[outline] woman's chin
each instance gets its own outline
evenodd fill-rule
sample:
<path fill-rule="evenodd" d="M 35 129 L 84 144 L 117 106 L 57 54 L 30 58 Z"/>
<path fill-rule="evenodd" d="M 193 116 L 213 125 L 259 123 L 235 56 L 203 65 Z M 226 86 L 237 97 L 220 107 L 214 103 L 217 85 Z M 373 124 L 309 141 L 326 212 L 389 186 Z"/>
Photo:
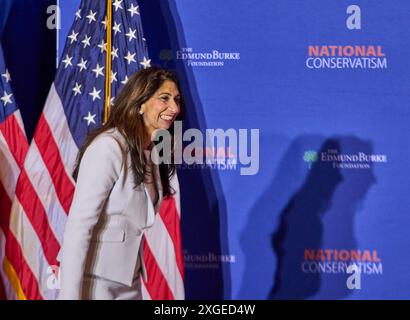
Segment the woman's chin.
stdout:
<path fill-rule="evenodd" d="M 161 119 L 161 120 L 158 126 L 159 129 L 164 129 L 168 130 L 171 126 L 173 122 L 173 119 L 172 121 L 168 121 L 164 120 Z"/>

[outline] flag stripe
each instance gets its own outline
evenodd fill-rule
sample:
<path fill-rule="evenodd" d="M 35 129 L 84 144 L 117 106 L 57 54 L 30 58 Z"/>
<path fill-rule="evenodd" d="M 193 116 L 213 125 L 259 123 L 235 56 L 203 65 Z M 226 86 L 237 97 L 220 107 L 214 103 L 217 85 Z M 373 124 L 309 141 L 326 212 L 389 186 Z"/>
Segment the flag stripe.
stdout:
<path fill-rule="evenodd" d="M 15 188 L 19 170 L 16 166 L 15 161 L 7 161 L 11 156 L 8 151 L 4 152 L 0 149 L 0 181 L 2 185 L 4 196 L 6 196 L 9 201 L 13 198 Z M 2 142 L 1 143 L 2 137 L 0 132 L 0 146 L 1 149 Z M 17 168 L 17 171 L 13 170 Z"/>
<path fill-rule="evenodd" d="M 7 238 L 6 249 L 6 254 L 7 258 L 11 263 L 14 269 L 14 271 L 17 275 L 20 283 L 15 283 L 15 289 L 19 294 L 18 287 L 21 286 L 25 297 L 30 300 L 42 300 L 43 298 L 41 294 L 39 289 L 38 282 L 31 269 L 27 263 L 23 254 L 22 249 L 14 236 L 10 231 Z M 8 278 L 13 280 L 13 275 L 9 272 Z"/>
<path fill-rule="evenodd" d="M 65 224 L 67 219 L 67 215 L 61 205 L 56 193 L 53 182 L 45 165 L 35 142 L 33 141 L 27 156 L 25 166 L 25 170 L 29 178 L 36 190 L 36 193 L 47 215 L 50 226 L 57 238 L 61 245 L 63 237 Z M 40 171 L 42 174 L 38 174 Z"/>
<path fill-rule="evenodd" d="M 24 166 L 23 165 L 24 159 L 28 149 L 28 145 L 27 140 L 24 133 L 20 126 L 19 122 L 16 120 L 16 116 L 20 117 L 20 112 L 17 110 L 4 121 L 0 126 L 0 130 L 5 138 L 6 138 L 7 144 L 9 148 L 11 153 L 20 167 Z"/>
<path fill-rule="evenodd" d="M 31 222 L 21 205 L 18 201 L 14 200 L 10 218 L 10 230 L 13 234 L 21 248 L 23 248 L 22 254 L 27 264 L 30 268 L 38 284 L 40 294 L 43 298 L 50 299 L 54 299 L 55 294 L 54 290 L 50 290 L 47 286 L 47 280 L 50 276 L 52 272 L 50 266 L 57 266 L 57 264 L 49 264 L 45 256 L 44 250 L 46 249 L 40 240 Z"/>
<path fill-rule="evenodd" d="M 179 273 L 176 261 L 174 246 L 161 217 L 157 215 L 153 226 L 145 233 L 147 242 L 151 250 L 150 251 L 158 265 L 158 267 L 161 271 L 161 275 L 165 278 L 174 297 L 180 297 L 180 289 L 183 288 L 183 281 L 180 273 Z"/>
<path fill-rule="evenodd" d="M 46 120 L 50 128 L 50 130 L 60 151 L 61 158 L 70 178 L 73 171 L 78 151 L 78 148 L 74 141 L 65 116 L 61 100 L 56 91 L 54 82 L 51 87 L 43 113 Z"/>
<path fill-rule="evenodd" d="M 1 267 L 1 263 L 5 254 L 5 236 L 1 227 L 0 228 L 0 300 L 7 300 L 9 295 L 10 295 L 9 287 L 9 283 L 7 277 L 5 276 L 3 268 Z M 0 210 L 0 215 L 2 215 L 1 208 Z M 0 192 L 2 192 L 1 187 L 0 188 Z"/>
<path fill-rule="evenodd" d="M 3 271 L 1 269 L 0 271 L 0 300 L 7 300 L 7 296 L 6 291 L 5 284 L 4 284 L 6 279 L 5 278 L 3 275 Z M 0 242 L 1 244 L 1 240 L 2 236 L 0 236 Z M 1 250 L 0 252 L 1 254 Z"/>
<path fill-rule="evenodd" d="M 32 291 L 31 294 L 37 297 L 41 297 L 38 293 L 38 289 L 37 282 L 34 277 L 24 258 L 23 259 L 22 251 L 20 247 L 13 234 L 9 230 L 10 223 L 11 202 L 4 191 L 2 184 L 0 182 L 0 202 L 2 205 L 2 211 L 0 217 L 0 225 L 3 231 L 6 236 L 6 256 L 11 263 L 18 274 L 23 283 L 23 287 L 25 287 L 28 294 Z M 9 280 L 11 281 L 15 290 L 17 289 L 15 280 L 14 280 L 8 275 Z M 7 270 L 4 270 L 6 273 L 7 275 Z"/>
<path fill-rule="evenodd" d="M 1 260 L 5 259 L 5 255 L 6 235 L 8 231 L 9 214 L 11 207 L 11 202 L 6 192 L 2 183 L 0 181 L 0 205 L 1 203 L 0 210 L 0 266 L 2 262 Z M 10 287 L 9 289 L 10 284 L 4 271 L 4 267 L 0 267 L 1 268 L 0 273 L 0 300 L 11 299 L 11 292 Z"/>
<path fill-rule="evenodd" d="M 180 222 L 178 213 L 174 197 L 171 196 L 163 200 L 160 210 L 160 215 L 172 241 L 174 247 L 175 253 L 176 262 L 182 279 L 184 279 L 183 252 L 182 254 L 182 243 L 180 231 Z"/>
<path fill-rule="evenodd" d="M 74 185 L 66 173 L 59 151 L 43 113 L 42 112 L 36 131 L 34 138 L 46 166 L 50 174 L 59 200 L 66 213 L 68 214 L 74 192 Z"/>
<path fill-rule="evenodd" d="M 146 267 L 149 272 L 147 282 L 145 282 L 145 286 L 149 294 L 153 300 L 174 300 L 174 297 L 164 276 L 151 250 L 147 241 L 144 241 L 143 247 L 144 253 L 144 259 Z"/>
<path fill-rule="evenodd" d="M 20 170 L 19 165 L 17 159 L 13 155 L 8 147 L 10 139 L 11 140 L 9 136 L 4 136 L 2 131 L 0 131 L 0 181 L 2 182 L 9 199 L 9 200 L 13 199 L 15 190 L 16 184 Z M 6 122 L 9 120 L 6 120 L 2 125 Z M 25 142 L 20 142 L 23 144 Z M 15 129 L 18 130 L 18 128 Z"/>
<path fill-rule="evenodd" d="M 21 204 L 22 207 L 26 213 L 28 218 L 31 222 L 33 227 L 39 238 L 44 249 L 45 257 L 50 265 L 57 265 L 56 257 L 60 248 L 59 244 L 49 225 L 48 218 L 46 213 L 26 172 L 24 167 L 19 177 L 16 188 L 16 195 Z"/>
<path fill-rule="evenodd" d="M 0 210 L 0 227 L 3 231 L 3 232 L 6 236 L 9 226 L 9 216 L 11 208 L 11 202 L 6 192 L 2 183 L 0 183 L 0 205 L 1 203 Z"/>

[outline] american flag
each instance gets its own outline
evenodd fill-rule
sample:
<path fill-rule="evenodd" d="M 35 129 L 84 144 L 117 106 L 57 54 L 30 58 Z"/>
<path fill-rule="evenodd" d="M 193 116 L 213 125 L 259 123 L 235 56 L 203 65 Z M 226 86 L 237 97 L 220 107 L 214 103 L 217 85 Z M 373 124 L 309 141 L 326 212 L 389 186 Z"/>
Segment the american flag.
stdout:
<path fill-rule="evenodd" d="M 25 263 L 19 243 L 15 235 L 18 231 L 15 224 L 10 222 L 10 216 L 12 205 L 15 195 L 17 180 L 28 149 L 28 144 L 21 116 L 11 89 L 11 75 L 6 67 L 2 48 L 0 47 L 0 263 L 0 299 L 15 299 L 21 293 L 16 275 L 16 271 L 24 270 L 30 273 Z"/>
<path fill-rule="evenodd" d="M 90 131 L 101 124 L 104 106 L 107 18 L 107 0 L 82 0 L 80 7 L 77 11 L 63 51 L 62 60 L 51 88 L 18 180 L 16 191 L 17 199 L 13 204 L 11 219 L 16 225 L 16 239 L 20 247 L 29 273 L 22 269 L 16 270 L 26 299 L 55 299 L 58 293 L 58 284 L 55 277 L 57 262 L 56 258 L 63 240 L 63 234 L 73 195 L 75 184 L 71 176 L 79 148 Z M 164 200 L 153 227 L 145 234 L 144 249 L 144 259 L 147 268 L 148 280 L 143 286 L 143 299 L 184 299 L 184 291 L 182 255 L 179 222 L 179 192 L 174 197 Z M 150 66 L 145 38 L 143 36 L 139 7 L 136 0 L 115 0 L 112 4 L 112 50 L 111 89 L 113 98 L 127 81 L 129 76 L 141 68 L 145 68 Z M 179 190 L 176 176 L 172 184 Z"/>

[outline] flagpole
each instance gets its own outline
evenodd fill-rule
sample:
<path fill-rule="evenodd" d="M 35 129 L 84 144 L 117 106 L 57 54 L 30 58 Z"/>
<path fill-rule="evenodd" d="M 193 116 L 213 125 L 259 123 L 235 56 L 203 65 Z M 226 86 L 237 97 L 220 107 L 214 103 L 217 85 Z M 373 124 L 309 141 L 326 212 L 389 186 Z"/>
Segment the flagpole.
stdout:
<path fill-rule="evenodd" d="M 107 24 L 106 39 L 107 43 L 106 62 L 105 88 L 104 112 L 104 123 L 106 123 L 108 119 L 110 109 L 111 101 L 111 60 L 112 38 L 112 0 L 107 0 Z"/>
<path fill-rule="evenodd" d="M 57 5 L 56 24 L 57 25 L 56 28 L 56 69 L 58 69 L 59 63 L 59 43 L 60 39 L 59 35 L 61 26 L 60 17 L 61 17 L 60 12 L 60 0 L 57 0 L 56 6 Z"/>

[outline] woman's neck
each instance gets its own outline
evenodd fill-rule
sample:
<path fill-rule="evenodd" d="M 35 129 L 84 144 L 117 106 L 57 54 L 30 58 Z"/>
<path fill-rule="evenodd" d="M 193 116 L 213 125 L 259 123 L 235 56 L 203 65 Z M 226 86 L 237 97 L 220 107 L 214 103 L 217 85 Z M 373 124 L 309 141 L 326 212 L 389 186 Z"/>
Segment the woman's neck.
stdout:
<path fill-rule="evenodd" d="M 145 141 L 143 146 L 144 150 L 151 150 L 153 146 L 153 143 L 149 140 L 147 141 Z"/>
<path fill-rule="evenodd" d="M 151 150 L 153 145 L 153 143 L 151 139 L 152 137 L 153 131 L 151 132 L 150 128 L 146 128 L 146 132 L 145 130 L 146 135 L 144 141 L 144 146 L 143 144 L 144 150 Z"/>
<path fill-rule="evenodd" d="M 151 144 L 152 144 L 151 140 L 151 136 L 147 133 L 144 140 L 143 144 L 143 148 L 144 150 L 151 149 Z"/>

